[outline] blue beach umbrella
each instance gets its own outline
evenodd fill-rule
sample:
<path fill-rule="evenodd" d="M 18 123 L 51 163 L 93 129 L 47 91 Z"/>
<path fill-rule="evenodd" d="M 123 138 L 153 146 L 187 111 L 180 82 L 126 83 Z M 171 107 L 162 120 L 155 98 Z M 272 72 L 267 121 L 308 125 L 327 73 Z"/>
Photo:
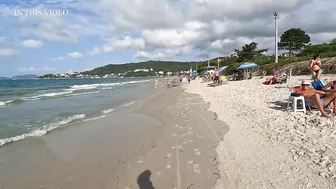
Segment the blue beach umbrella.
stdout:
<path fill-rule="evenodd" d="M 221 73 L 225 71 L 229 66 L 225 66 L 219 69 L 219 73 Z"/>
<path fill-rule="evenodd" d="M 249 62 L 247 62 L 241 65 L 237 68 L 236 69 L 237 71 L 242 70 L 256 68 L 260 66 L 255 63 Z"/>

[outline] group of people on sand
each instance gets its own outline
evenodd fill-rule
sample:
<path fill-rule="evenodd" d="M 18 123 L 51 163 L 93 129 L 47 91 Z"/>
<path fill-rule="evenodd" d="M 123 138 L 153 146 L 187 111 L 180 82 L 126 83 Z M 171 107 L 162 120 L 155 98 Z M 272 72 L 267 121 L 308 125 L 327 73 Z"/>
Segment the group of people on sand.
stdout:
<path fill-rule="evenodd" d="M 333 113 L 336 114 L 336 81 L 332 81 L 328 83 L 320 88 L 314 88 L 310 87 L 312 82 L 304 80 L 295 92 L 296 94 L 304 96 L 304 97 L 306 101 L 306 105 L 316 108 L 321 112 L 322 116 L 327 118 L 329 117 L 326 112 L 325 108 L 330 105 L 333 104 Z M 316 82 L 320 82 L 321 78 L 322 71 L 321 68 L 321 62 L 319 57 L 318 55 L 313 58 L 313 59 L 310 65 L 310 66 L 312 73 L 312 78 L 310 78 Z"/>
<path fill-rule="evenodd" d="M 226 81 L 226 77 L 224 75 L 220 74 L 219 70 L 216 70 L 213 74 L 209 74 L 204 77 L 202 82 L 205 83 L 203 82 L 213 81 L 213 83 L 216 87 L 217 86 L 221 84 L 225 81 Z"/>
<path fill-rule="evenodd" d="M 325 108 L 332 103 L 333 103 L 333 113 L 336 114 L 336 81 L 334 81 L 330 82 L 323 87 L 323 88 L 318 90 L 310 87 L 311 83 L 308 81 L 303 80 L 301 84 L 301 87 L 297 90 L 294 92 L 305 97 L 304 98 L 309 106 L 317 108 L 321 112 L 322 116 L 327 118 L 329 117 L 325 111 L 324 107 Z"/>
<path fill-rule="evenodd" d="M 163 80 L 163 85 L 166 89 L 167 88 L 169 87 L 169 83 L 168 76 L 165 76 Z M 159 85 L 159 81 L 157 77 L 154 77 L 154 88 L 157 89 Z"/>
<path fill-rule="evenodd" d="M 321 78 L 322 71 L 321 66 L 321 61 L 319 55 L 315 55 L 317 56 L 314 56 L 311 62 L 310 67 L 309 67 L 311 71 L 312 77 L 311 79 L 315 81 L 319 81 Z M 268 77 L 264 83 L 266 85 L 277 84 L 286 83 L 287 81 L 287 77 L 288 77 L 286 73 L 285 72 L 281 74 L 277 73 L 274 76 Z M 266 73 L 265 74 L 263 72 L 263 74 L 265 77 Z M 265 70 L 263 71 L 266 72 L 266 71 Z"/>

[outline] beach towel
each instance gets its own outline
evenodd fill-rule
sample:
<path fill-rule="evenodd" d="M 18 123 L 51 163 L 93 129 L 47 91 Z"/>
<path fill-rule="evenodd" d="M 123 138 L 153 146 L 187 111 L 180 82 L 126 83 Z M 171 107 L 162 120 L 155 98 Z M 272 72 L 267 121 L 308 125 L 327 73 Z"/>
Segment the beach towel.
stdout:
<path fill-rule="evenodd" d="M 290 88 L 291 93 L 295 93 L 303 87 L 300 86 L 295 86 Z"/>
<path fill-rule="evenodd" d="M 328 84 L 326 82 L 322 80 L 317 80 L 319 81 L 315 81 L 311 83 L 314 88 L 314 89 L 319 90 L 320 90 L 325 86 Z M 328 90 L 332 89 L 330 88 L 332 87 L 328 87 Z"/>
<path fill-rule="evenodd" d="M 316 81 L 314 81 L 311 83 L 313 87 L 317 90 L 321 90 L 325 85 L 322 81 L 318 80 Z"/>

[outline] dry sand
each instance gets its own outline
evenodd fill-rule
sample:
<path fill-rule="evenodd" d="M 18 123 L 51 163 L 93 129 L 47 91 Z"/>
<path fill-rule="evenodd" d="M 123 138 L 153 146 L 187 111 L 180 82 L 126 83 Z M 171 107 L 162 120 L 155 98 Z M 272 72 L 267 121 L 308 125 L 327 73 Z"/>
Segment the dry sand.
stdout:
<path fill-rule="evenodd" d="M 289 83 L 269 86 L 261 84 L 265 79 L 256 79 L 241 81 L 232 81 L 225 85 L 213 88 L 194 80 L 190 85 L 185 85 L 186 92 L 198 94 L 206 101 L 211 103 L 210 110 L 216 113 L 219 119 L 229 124 L 230 130 L 224 137 L 217 149 L 219 155 L 221 175 L 227 175 L 228 180 L 221 179 L 217 184 L 216 188 L 285 188 L 336 188 L 336 155 L 336 133 L 335 129 L 336 117 L 329 119 L 322 118 L 317 110 L 310 113 L 294 113 L 286 110 L 287 102 L 290 93 L 288 87 L 300 84 L 300 80 L 310 78 L 310 76 L 303 76 L 299 77 L 292 77 Z M 326 76 L 331 79 L 336 77 Z"/>
<path fill-rule="evenodd" d="M 109 189 L 113 188 L 124 189 L 150 189 L 154 187 L 160 189 L 209 189 L 214 187 L 220 176 L 218 168 L 219 161 L 215 150 L 223 136 L 228 130 L 228 126 L 218 120 L 213 112 L 208 111 L 209 104 L 203 102 L 199 96 L 183 92 L 182 88 L 172 88 L 139 105 L 137 110 L 116 111 L 101 119 L 57 130 L 40 138 L 34 138 L 4 146 L 0 148 L 0 188 L 11 189 L 35 189 L 39 188 L 48 189 Z M 223 180 L 227 179 L 225 175 L 222 175 Z"/>

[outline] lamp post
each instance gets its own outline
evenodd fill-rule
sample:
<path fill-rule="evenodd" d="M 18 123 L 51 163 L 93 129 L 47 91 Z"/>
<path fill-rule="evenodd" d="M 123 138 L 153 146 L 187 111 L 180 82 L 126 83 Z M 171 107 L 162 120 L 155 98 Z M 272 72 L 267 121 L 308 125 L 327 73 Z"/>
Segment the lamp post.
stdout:
<path fill-rule="evenodd" d="M 275 63 L 278 63 L 278 20 L 277 16 L 278 16 L 277 12 L 274 12 L 273 14 L 275 21 Z"/>
<path fill-rule="evenodd" d="M 207 53 L 208 65 L 208 71 L 210 66 L 209 57 L 209 52 Z"/>

